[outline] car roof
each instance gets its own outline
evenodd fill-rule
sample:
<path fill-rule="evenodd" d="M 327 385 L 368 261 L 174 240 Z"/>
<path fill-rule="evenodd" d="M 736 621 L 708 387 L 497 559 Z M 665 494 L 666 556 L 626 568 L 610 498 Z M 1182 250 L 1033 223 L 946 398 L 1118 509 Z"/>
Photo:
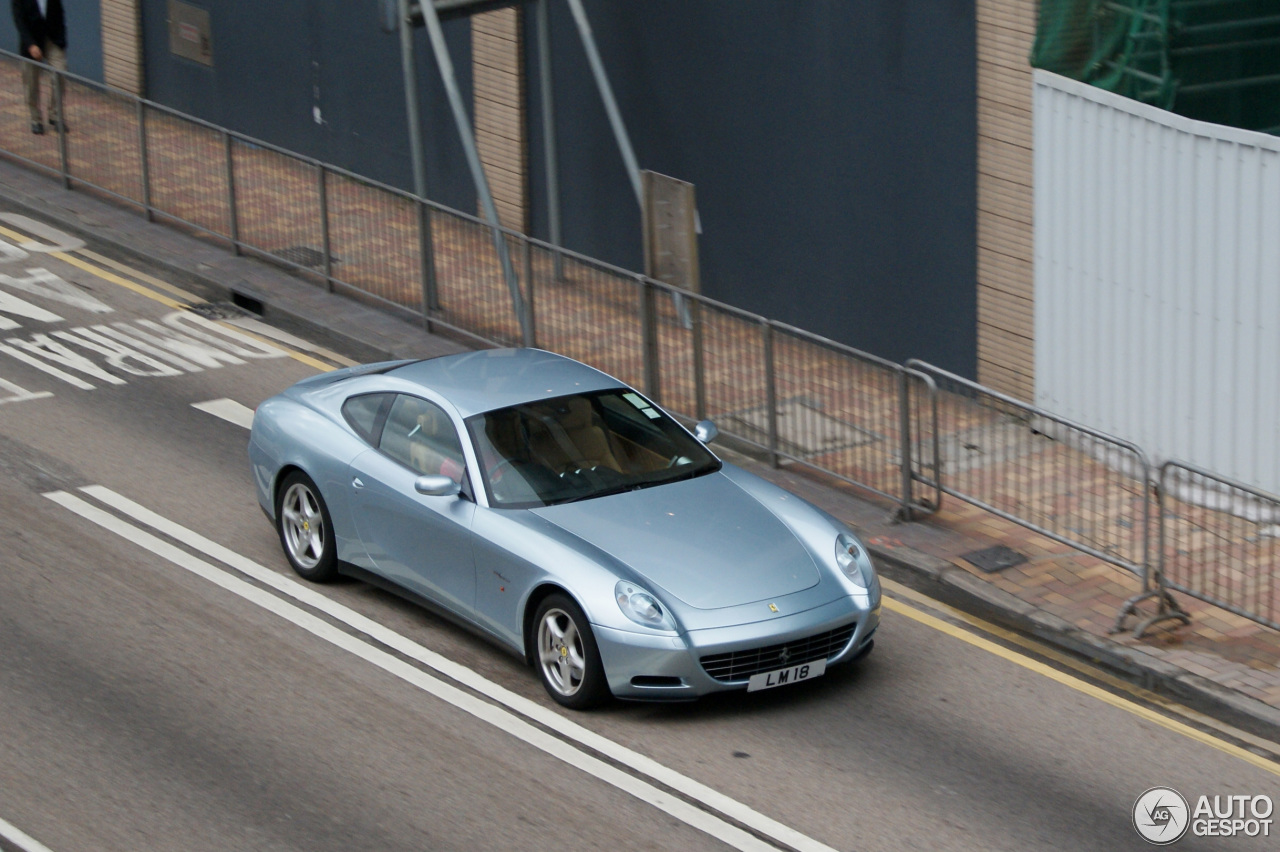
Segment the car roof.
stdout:
<path fill-rule="evenodd" d="M 491 349 L 445 356 L 411 363 L 390 370 L 385 375 L 432 389 L 448 399 L 464 418 L 479 413 L 532 401 L 625 386 L 622 382 L 578 361 L 539 349 Z"/>

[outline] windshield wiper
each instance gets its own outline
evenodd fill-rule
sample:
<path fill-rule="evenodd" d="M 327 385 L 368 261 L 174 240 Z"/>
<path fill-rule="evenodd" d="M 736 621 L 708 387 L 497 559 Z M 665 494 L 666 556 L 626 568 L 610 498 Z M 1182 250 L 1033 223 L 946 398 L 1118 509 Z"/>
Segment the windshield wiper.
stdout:
<path fill-rule="evenodd" d="M 561 505 L 601 497 L 609 496 L 629 491 L 637 490 L 651 483 L 628 483 L 556 501 L 554 505 Z"/>

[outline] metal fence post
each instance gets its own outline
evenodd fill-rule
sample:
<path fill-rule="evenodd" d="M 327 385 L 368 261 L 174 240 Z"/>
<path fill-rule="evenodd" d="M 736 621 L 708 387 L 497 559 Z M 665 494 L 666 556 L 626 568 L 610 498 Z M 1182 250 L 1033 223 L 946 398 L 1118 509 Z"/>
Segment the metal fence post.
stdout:
<path fill-rule="evenodd" d="M 148 222 L 154 222 L 154 212 L 151 201 L 151 195 L 146 108 L 142 99 L 135 99 L 138 127 L 138 140 L 142 189 L 142 199 L 145 217 Z"/>
<path fill-rule="evenodd" d="M 527 236 L 520 236 L 522 248 L 522 270 L 525 282 L 525 297 L 524 301 L 525 321 L 522 325 L 523 345 L 530 348 L 537 347 L 535 303 L 534 298 L 534 283 L 532 257 L 532 246 Z"/>
<path fill-rule="evenodd" d="M 320 213 L 323 260 L 322 261 L 327 290 L 331 293 L 334 292 L 334 282 L 332 270 L 331 243 L 327 187 L 327 171 L 323 163 L 317 163 L 319 171 L 317 175 Z"/>
<path fill-rule="evenodd" d="M 910 522 L 913 518 L 913 476 L 912 443 L 910 408 L 910 376 L 903 368 L 899 374 L 900 454 L 902 495 L 900 513 L 901 520 Z"/>
<path fill-rule="evenodd" d="M 704 343 L 701 311 L 701 303 L 694 299 L 690 304 L 690 316 L 692 324 L 692 337 L 695 392 L 695 411 L 696 419 L 700 421 L 707 418 L 707 395 L 706 388 Z"/>
<path fill-rule="evenodd" d="M 774 469 L 779 467 L 779 447 L 777 398 L 775 369 L 773 328 L 768 320 L 761 320 L 764 347 L 768 440 L 770 464 Z"/>
<path fill-rule="evenodd" d="M 55 114 L 61 118 L 58 127 L 58 143 L 62 181 L 64 189 L 71 189 L 68 145 L 67 141 L 65 101 L 64 94 L 65 79 L 63 73 L 54 68 L 54 90 Z"/>
<path fill-rule="evenodd" d="M 640 286 L 641 296 L 640 302 L 643 362 L 643 369 L 646 393 L 655 402 L 661 403 L 660 370 L 658 355 L 656 298 L 653 286 L 643 275 L 637 275 L 636 280 Z"/>
<path fill-rule="evenodd" d="M 432 313 L 440 309 L 434 263 L 434 248 L 430 210 L 429 206 L 425 199 L 419 197 L 414 200 L 418 216 L 419 261 L 419 277 L 422 294 L 422 311 L 424 327 L 428 332 L 434 332 L 434 324 L 432 320 Z"/>
<path fill-rule="evenodd" d="M 223 131 L 227 188 L 227 199 L 229 214 L 230 239 L 232 243 L 232 250 L 235 255 L 241 255 L 241 250 L 239 238 L 238 217 L 235 187 L 233 141 L 229 132 Z"/>

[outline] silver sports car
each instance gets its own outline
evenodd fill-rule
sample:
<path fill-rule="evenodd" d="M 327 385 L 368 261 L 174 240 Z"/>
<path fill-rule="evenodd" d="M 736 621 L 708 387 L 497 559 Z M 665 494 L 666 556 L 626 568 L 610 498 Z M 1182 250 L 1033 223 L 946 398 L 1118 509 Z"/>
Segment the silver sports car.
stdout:
<path fill-rule="evenodd" d="M 628 699 L 681 700 L 720 690 L 759 690 L 818 677 L 832 664 L 859 658 L 871 649 L 881 605 L 880 585 L 867 552 L 847 528 L 807 502 L 717 457 L 704 445 L 717 436 L 712 422 L 698 423 L 693 434 L 637 390 L 579 362 L 541 350 L 485 350 L 432 359 L 369 364 L 316 375 L 261 403 L 254 418 L 248 451 L 259 502 L 274 522 L 288 560 L 300 576 L 318 583 L 346 573 L 407 596 L 473 628 L 532 663 L 555 701 L 581 709 L 612 695 Z"/>

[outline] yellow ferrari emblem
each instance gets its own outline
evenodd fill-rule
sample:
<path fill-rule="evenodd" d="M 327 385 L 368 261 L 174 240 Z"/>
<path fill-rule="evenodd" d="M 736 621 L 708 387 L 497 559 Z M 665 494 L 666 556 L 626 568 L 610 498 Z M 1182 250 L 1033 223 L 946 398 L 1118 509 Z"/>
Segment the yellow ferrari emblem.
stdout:
<path fill-rule="evenodd" d="M 769 603 L 769 608 L 771 612 L 776 613 L 779 611 L 777 606 L 773 603 Z"/>

